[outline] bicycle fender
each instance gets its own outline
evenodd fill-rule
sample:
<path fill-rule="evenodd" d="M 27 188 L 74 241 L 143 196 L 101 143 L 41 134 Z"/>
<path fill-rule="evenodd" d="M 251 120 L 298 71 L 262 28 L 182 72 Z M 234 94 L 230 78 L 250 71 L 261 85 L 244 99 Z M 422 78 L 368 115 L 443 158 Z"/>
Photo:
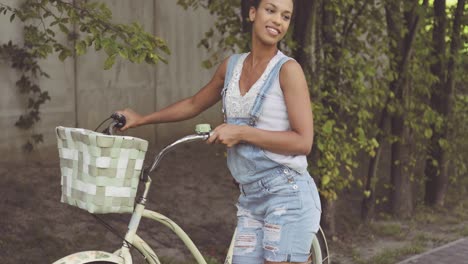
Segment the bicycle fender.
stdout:
<path fill-rule="evenodd" d="M 124 260 L 120 257 L 111 253 L 106 252 L 102 251 L 84 251 L 82 252 L 78 252 L 67 256 L 62 258 L 62 259 L 56 261 L 52 264 L 82 264 L 89 263 L 93 261 L 97 261 L 104 262 L 119 264 L 124 264 Z"/>

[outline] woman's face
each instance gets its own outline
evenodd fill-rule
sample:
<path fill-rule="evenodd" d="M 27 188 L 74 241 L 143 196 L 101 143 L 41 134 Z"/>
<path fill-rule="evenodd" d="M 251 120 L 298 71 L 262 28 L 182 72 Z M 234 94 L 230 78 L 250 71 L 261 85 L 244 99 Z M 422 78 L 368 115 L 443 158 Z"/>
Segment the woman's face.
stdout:
<path fill-rule="evenodd" d="M 253 24 L 252 29 L 254 38 L 258 38 L 263 43 L 269 45 L 276 45 L 285 35 L 288 29 L 291 20 L 293 9 L 293 0 L 262 0 L 257 8 L 251 6 L 249 13 L 249 17 Z"/>

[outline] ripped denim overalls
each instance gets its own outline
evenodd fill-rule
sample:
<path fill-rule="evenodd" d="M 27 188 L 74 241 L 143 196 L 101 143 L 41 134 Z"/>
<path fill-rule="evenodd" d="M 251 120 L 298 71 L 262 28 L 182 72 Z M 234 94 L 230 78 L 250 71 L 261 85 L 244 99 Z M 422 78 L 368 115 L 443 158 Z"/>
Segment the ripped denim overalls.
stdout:
<path fill-rule="evenodd" d="M 238 210 L 237 214 L 238 220 L 234 249 L 233 264 L 263 264 L 265 260 L 277 262 L 305 262 L 308 258 L 312 240 L 319 227 L 321 210 L 319 196 L 315 183 L 307 172 L 301 174 L 268 158 L 262 149 L 252 144 L 246 143 L 239 143 L 227 150 L 227 161 L 230 172 L 239 185 L 241 192 L 237 206 Z M 255 126 L 261 113 L 263 102 L 273 83 L 278 76 L 282 65 L 291 58 L 284 56 L 273 67 L 257 96 L 250 112 L 250 117 L 242 118 L 235 118 L 226 116 L 226 90 L 231 79 L 233 70 L 238 61 L 240 54 L 232 55 L 229 60 L 226 72 L 224 88 L 222 92 L 223 98 L 223 112 L 225 116 L 225 122 L 229 124 Z"/>

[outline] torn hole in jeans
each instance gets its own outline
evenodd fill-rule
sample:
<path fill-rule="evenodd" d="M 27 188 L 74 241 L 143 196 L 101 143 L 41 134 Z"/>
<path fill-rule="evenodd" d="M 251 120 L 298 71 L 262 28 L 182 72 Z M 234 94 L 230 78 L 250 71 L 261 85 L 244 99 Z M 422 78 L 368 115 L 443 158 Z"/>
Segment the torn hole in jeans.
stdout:
<path fill-rule="evenodd" d="M 257 243 L 257 236 L 255 232 L 246 232 L 244 233 L 240 233 L 236 235 L 236 237 L 234 245 L 234 255 L 244 255 L 248 253 L 250 253 L 254 251 Z"/>
<path fill-rule="evenodd" d="M 267 242 L 279 242 L 281 237 L 281 232 L 282 226 L 280 225 L 275 224 L 265 223 L 264 228 L 264 241 Z"/>

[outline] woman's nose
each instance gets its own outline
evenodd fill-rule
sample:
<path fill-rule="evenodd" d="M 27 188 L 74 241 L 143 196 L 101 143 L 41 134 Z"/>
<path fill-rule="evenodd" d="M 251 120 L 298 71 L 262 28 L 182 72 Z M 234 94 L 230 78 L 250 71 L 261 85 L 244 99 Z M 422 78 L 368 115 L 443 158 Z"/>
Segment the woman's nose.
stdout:
<path fill-rule="evenodd" d="M 280 25 L 281 23 L 281 16 L 282 15 L 278 14 L 274 16 L 273 23 L 277 24 L 275 25 Z"/>

